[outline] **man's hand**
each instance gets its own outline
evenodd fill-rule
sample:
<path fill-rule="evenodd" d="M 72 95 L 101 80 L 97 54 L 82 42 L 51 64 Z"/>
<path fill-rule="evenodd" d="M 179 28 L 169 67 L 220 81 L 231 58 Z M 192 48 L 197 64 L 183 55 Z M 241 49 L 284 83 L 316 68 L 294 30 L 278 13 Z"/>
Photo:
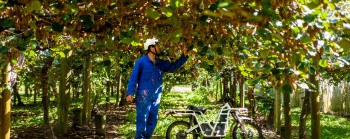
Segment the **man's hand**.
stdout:
<path fill-rule="evenodd" d="M 187 48 L 185 48 L 184 51 L 184 55 L 187 56 L 187 55 L 192 53 L 194 51 L 192 50 L 191 50 L 187 52 Z"/>
<path fill-rule="evenodd" d="M 133 101 L 133 96 L 132 95 L 128 95 L 127 98 L 128 101 L 131 102 Z"/>

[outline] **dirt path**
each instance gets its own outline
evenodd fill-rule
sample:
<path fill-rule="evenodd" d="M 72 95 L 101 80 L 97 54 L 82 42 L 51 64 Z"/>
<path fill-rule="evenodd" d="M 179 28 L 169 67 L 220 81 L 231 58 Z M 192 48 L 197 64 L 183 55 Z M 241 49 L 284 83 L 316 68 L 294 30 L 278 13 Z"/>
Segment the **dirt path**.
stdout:
<path fill-rule="evenodd" d="M 184 87 L 176 86 L 172 88 L 171 91 L 172 92 L 191 92 L 191 90 L 192 92 L 191 87 Z"/>

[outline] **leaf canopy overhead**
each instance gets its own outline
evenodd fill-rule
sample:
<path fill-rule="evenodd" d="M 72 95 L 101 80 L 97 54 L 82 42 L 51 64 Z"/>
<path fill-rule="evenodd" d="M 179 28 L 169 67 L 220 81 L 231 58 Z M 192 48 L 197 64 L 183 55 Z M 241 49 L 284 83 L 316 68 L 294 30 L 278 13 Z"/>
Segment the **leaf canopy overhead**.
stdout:
<path fill-rule="evenodd" d="M 320 59 L 319 64 L 326 74 L 337 69 L 341 73 L 348 72 L 348 67 L 350 43 L 349 36 L 349 2 L 337 0 L 330 1 L 314 0 L 310 1 L 300 0 L 256 0 L 252 1 L 236 0 L 232 1 L 224 0 L 161 0 L 157 1 L 139 0 L 89 0 L 85 1 L 77 0 L 11 0 L 0 2 L 1 17 L 0 22 L 2 45 L 24 50 L 32 49 L 29 44 L 38 43 L 53 50 L 55 54 L 61 55 L 63 50 L 68 48 L 78 50 L 84 54 L 93 52 L 102 54 L 106 52 L 111 55 L 128 57 L 129 62 L 135 60 L 142 51 L 143 40 L 148 38 L 157 37 L 167 49 L 169 59 L 175 58 L 179 51 L 189 47 L 197 52 L 192 61 L 211 72 L 219 71 L 223 68 L 233 68 L 246 76 L 252 76 L 256 73 L 273 75 L 270 69 L 292 69 L 299 72 L 301 77 L 308 73 L 308 68 L 313 57 Z M 57 42 L 58 46 L 47 45 L 47 39 Z M 69 36 L 71 40 L 60 43 L 63 36 Z M 197 70 L 194 66 L 186 68 L 191 71 Z M 5 51 L 8 47 L 1 47 L 1 51 Z"/>

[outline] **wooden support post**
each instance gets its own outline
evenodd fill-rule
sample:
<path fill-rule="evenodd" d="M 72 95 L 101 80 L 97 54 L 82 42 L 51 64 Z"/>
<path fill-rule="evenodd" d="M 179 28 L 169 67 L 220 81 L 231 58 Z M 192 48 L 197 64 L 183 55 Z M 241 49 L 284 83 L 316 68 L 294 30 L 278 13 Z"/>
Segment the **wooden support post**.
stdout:
<path fill-rule="evenodd" d="M 96 114 L 95 119 L 96 134 L 99 135 L 106 135 L 106 115 L 102 114 Z"/>
<path fill-rule="evenodd" d="M 10 90 L 6 89 L 5 88 L 1 94 L 1 107 L 0 112 L 1 122 L 0 135 L 0 139 L 9 139 L 10 137 L 10 121 L 11 115 L 10 117 L 11 107 L 11 94 Z M 10 79 L 10 74 L 7 73 L 9 73 L 11 68 L 10 63 L 9 61 L 6 66 L 5 72 L 4 76 L 5 76 L 4 84 L 6 86 Z"/>

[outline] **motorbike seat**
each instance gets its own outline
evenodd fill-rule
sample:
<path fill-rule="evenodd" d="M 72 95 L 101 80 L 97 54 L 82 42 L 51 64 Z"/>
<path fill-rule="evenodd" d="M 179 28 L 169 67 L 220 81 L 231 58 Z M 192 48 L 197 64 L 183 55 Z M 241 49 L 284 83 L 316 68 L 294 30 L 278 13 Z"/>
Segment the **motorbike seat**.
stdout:
<path fill-rule="evenodd" d="M 206 112 L 206 109 L 207 111 L 206 107 L 198 107 L 191 105 L 190 104 L 187 108 L 187 109 L 192 110 L 198 114 L 200 114 L 201 111 L 203 114 Z"/>

